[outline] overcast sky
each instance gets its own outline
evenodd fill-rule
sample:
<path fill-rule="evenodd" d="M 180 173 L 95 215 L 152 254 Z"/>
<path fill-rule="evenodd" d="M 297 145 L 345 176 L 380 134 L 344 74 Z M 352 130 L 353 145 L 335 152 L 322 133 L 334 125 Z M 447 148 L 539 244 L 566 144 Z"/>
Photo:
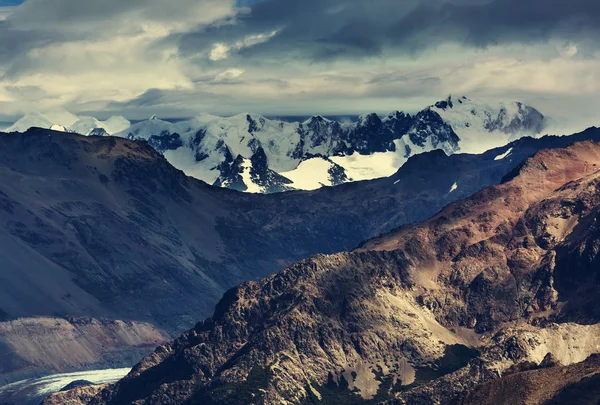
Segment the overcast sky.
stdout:
<path fill-rule="evenodd" d="M 489 100 L 523 100 L 551 115 L 577 116 L 582 120 L 595 120 L 600 91 L 600 1 L 594 0 L 169 0 L 25 0 L 0 0 L 0 120 L 8 121 L 26 112 L 63 108 L 77 113 L 88 112 L 101 117 L 118 113 L 135 120 L 154 114 L 165 117 L 188 117 L 203 111 L 225 115 L 247 111 L 271 115 L 345 114 L 421 108 L 451 93 Z"/>

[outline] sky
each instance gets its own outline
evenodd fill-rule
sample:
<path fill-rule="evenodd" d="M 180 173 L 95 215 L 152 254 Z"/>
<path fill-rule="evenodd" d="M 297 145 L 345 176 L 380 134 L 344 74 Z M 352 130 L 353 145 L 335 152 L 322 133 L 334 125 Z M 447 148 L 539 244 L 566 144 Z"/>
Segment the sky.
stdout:
<path fill-rule="evenodd" d="M 322 114 L 337 115 L 400 110 L 414 111 L 452 94 L 488 101 L 525 101 L 551 116 L 595 124 L 600 97 L 600 2 L 591 0 L 173 0 L 0 0 L 0 121 L 10 121 L 28 112 L 62 109 L 103 118 L 117 114 L 136 120 L 154 115 L 171 118 L 188 117 L 204 112 L 224 115 L 251 112 L 273 116 Z"/>

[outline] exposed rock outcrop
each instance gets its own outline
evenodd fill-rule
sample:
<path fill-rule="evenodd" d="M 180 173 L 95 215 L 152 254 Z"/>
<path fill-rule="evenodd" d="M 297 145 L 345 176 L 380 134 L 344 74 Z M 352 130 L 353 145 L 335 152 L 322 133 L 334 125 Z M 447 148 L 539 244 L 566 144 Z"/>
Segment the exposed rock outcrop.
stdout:
<path fill-rule="evenodd" d="M 217 306 L 214 315 L 172 343 L 163 346 L 135 367 L 128 377 L 101 392 L 87 403 L 98 405 L 119 404 L 252 404 L 361 403 L 388 401 L 392 404 L 442 404 L 481 384 L 511 375 L 522 376 L 530 370 L 560 362 L 566 366 L 581 362 L 598 350 L 600 321 L 596 310 L 585 304 L 598 288 L 597 253 L 598 235 L 596 221 L 600 206 L 600 144 L 585 141 L 564 149 L 541 151 L 518 167 L 503 183 L 486 189 L 465 200 L 451 204 L 428 221 L 404 227 L 370 241 L 356 251 L 308 259 L 264 280 L 246 283 L 228 292 Z M 558 366 L 540 369 L 541 376 Z M 571 263 L 568 272 L 560 263 Z"/>
<path fill-rule="evenodd" d="M 318 253 L 331 253 L 352 249 L 365 240 L 404 224 L 426 219 L 447 204 L 498 182 L 524 159 L 543 147 L 560 147 L 582 139 L 600 139 L 600 131 L 595 129 L 570 137 L 525 138 L 505 147 L 479 155 L 447 155 L 439 151 L 413 157 L 394 177 L 311 192 L 296 192 L 265 196 L 242 194 L 209 186 L 178 171 L 146 143 L 110 137 L 87 137 L 38 129 L 22 134 L 0 134 L 0 318 L 7 320 L 30 316 L 87 316 L 150 322 L 173 333 L 180 333 L 211 312 L 224 291 L 241 282 L 269 275 L 294 262 Z"/>
<path fill-rule="evenodd" d="M 0 323 L 0 382 L 6 383 L 49 374 L 89 369 L 119 368 L 133 365 L 153 349 L 157 345 L 168 341 L 168 335 L 150 324 L 135 322 L 111 321 L 86 318 L 26 318 Z"/>

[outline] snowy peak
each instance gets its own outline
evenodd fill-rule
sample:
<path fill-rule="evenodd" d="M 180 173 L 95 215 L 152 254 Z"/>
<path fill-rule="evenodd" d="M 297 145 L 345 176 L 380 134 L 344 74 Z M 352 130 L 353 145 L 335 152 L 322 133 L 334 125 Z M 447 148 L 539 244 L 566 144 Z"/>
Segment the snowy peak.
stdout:
<path fill-rule="evenodd" d="M 393 175 L 411 156 L 438 149 L 449 155 L 460 151 L 476 153 L 504 145 L 521 136 L 540 134 L 546 122 L 545 117 L 534 108 L 519 102 L 491 106 L 464 96 L 448 97 L 414 114 L 396 111 L 380 117 L 377 113 L 362 114 L 355 123 L 342 123 L 317 114 L 299 123 L 267 118 L 259 114 L 241 113 L 227 118 L 203 113 L 191 119 L 174 123 L 162 120 L 155 115 L 146 120 L 132 125 L 124 117 L 113 117 L 103 122 L 91 117 L 78 117 L 68 113 L 31 114 L 18 121 L 10 130 L 24 131 L 33 126 L 100 136 L 112 135 L 135 140 L 145 140 L 175 166 L 189 175 L 215 185 L 251 192 L 273 192 L 294 189 L 313 189 L 353 181 L 366 180 Z"/>
<path fill-rule="evenodd" d="M 93 117 L 83 116 L 80 117 L 65 111 L 56 111 L 44 113 L 36 112 L 27 114 L 4 131 L 9 132 L 26 132 L 29 128 L 36 127 L 64 132 L 72 132 L 84 135 L 110 135 L 124 130 L 132 124 L 123 117 L 112 117 L 105 121 L 100 121 Z"/>
<path fill-rule="evenodd" d="M 383 121 L 385 122 L 394 121 L 403 121 L 407 119 L 410 119 L 410 115 L 409 115 L 404 112 L 398 111 L 394 111 L 392 112 L 391 112 L 385 117 Z"/>
<path fill-rule="evenodd" d="M 378 114 L 374 113 L 369 113 L 371 114 L 363 114 L 359 116 L 357 124 L 357 127 L 376 127 L 380 126 L 382 122 Z"/>
<path fill-rule="evenodd" d="M 5 132 L 24 132 L 33 127 L 37 127 L 47 129 L 55 127 L 57 131 L 59 127 L 64 127 L 60 123 L 54 122 L 49 118 L 42 114 L 38 112 L 34 112 L 26 115 L 17 121 L 10 127 L 6 128 Z"/>
<path fill-rule="evenodd" d="M 85 135 L 93 135 L 100 136 L 116 134 L 130 127 L 131 123 L 123 117 L 119 116 L 114 116 L 105 121 L 101 121 L 93 117 L 80 117 L 80 119 L 70 127 L 70 131 L 73 132 Z"/>
<path fill-rule="evenodd" d="M 484 151 L 507 143 L 524 136 L 536 136 L 542 133 L 546 126 L 548 120 L 537 110 L 520 102 L 489 104 L 463 96 L 456 98 L 449 96 L 446 100 L 440 101 L 431 106 L 429 110 L 439 115 L 445 123 L 451 126 L 461 139 L 460 146 L 461 151 L 471 153 L 480 153 Z"/>
<path fill-rule="evenodd" d="M 224 163 L 221 167 L 221 174 L 214 184 L 216 186 L 229 188 L 240 191 L 252 193 L 273 193 L 291 190 L 294 189 L 288 186 L 293 182 L 269 168 L 267 157 L 263 148 L 260 146 L 251 159 L 247 159 L 240 155 L 228 165 Z"/>
<path fill-rule="evenodd" d="M 543 130 L 546 122 L 544 115 L 534 108 L 520 102 L 502 103 L 492 106 L 463 96 L 455 100 L 450 95 L 446 100 L 440 101 L 429 108 L 441 115 L 446 121 L 457 128 L 473 128 L 490 132 L 502 132 L 508 134 L 514 134 L 522 132 L 538 135 Z"/>
<path fill-rule="evenodd" d="M 310 126 L 328 124 L 335 122 L 320 115 L 315 115 L 306 120 L 302 123 L 305 126 Z"/>
<path fill-rule="evenodd" d="M 215 185 L 251 192 L 269 192 L 293 189 L 314 189 L 325 186 L 331 186 L 350 181 L 364 180 L 393 175 L 412 155 L 439 149 L 448 155 L 461 151 L 471 151 L 474 145 L 486 145 L 485 149 L 505 144 L 520 129 L 527 128 L 539 132 L 534 124 L 536 110 L 519 103 L 493 108 L 463 96 L 458 98 L 449 97 L 413 115 L 397 110 L 382 118 L 376 113 L 362 114 L 354 124 L 345 124 L 316 115 L 301 122 L 291 122 L 271 119 L 255 114 L 245 113 L 223 118 L 204 113 L 188 121 L 173 123 L 153 119 L 136 124 L 116 135 L 146 140 L 176 166 L 190 175 Z"/>
<path fill-rule="evenodd" d="M 435 107 L 442 110 L 451 109 L 455 106 L 452 100 L 452 96 L 450 94 L 446 100 L 440 101 L 435 104 Z M 462 97 L 459 101 L 462 105 L 462 100 L 466 100 L 467 98 L 466 97 Z"/>

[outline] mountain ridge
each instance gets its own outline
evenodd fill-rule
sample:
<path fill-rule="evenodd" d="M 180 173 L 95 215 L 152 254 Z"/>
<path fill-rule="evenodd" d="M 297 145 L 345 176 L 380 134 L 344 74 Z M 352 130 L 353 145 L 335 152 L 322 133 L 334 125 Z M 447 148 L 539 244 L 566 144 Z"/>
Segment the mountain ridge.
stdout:
<path fill-rule="evenodd" d="M 86 137 L 34 128 L 25 134 L 0 134 L 0 236 L 4 249 L 0 249 L 0 318 L 4 321 L 33 316 L 84 316 L 150 323 L 174 336 L 193 325 L 200 316 L 209 316 L 224 292 L 238 283 L 272 274 L 303 258 L 318 253 L 331 253 L 354 249 L 362 242 L 404 224 L 426 219 L 454 200 L 467 197 L 484 187 L 499 182 L 526 158 L 541 148 L 563 147 L 579 140 L 600 140 L 600 130 L 593 129 L 568 137 L 523 138 L 503 147 L 479 155 L 457 154 L 448 157 L 442 150 L 414 156 L 392 177 L 313 190 L 268 195 L 251 194 L 213 187 L 183 174 L 146 142 L 110 137 Z"/>
<path fill-rule="evenodd" d="M 11 253 L 1 251 L 9 287 L 0 302 L 0 308 L 9 318 L 57 313 L 147 321 L 179 331 L 186 326 L 186 321 L 164 322 L 172 315 L 155 317 L 170 306 L 161 304 L 149 314 L 140 294 L 124 293 L 134 286 L 154 285 L 152 295 L 169 299 L 167 291 L 184 282 L 180 292 L 205 291 L 203 308 L 196 304 L 176 317 L 193 322 L 193 314 L 208 313 L 226 288 L 251 278 L 265 276 L 309 255 L 353 249 L 365 240 L 391 230 L 403 224 L 426 219 L 451 201 L 469 196 L 484 187 L 498 182 L 526 157 L 543 147 L 560 147 L 582 139 L 599 139 L 598 130 L 593 129 L 577 135 L 562 138 L 524 139 L 482 155 L 446 155 L 440 151 L 414 157 L 391 178 L 355 183 L 309 192 L 297 192 L 268 196 L 245 194 L 213 187 L 184 175 L 146 143 L 106 137 L 84 137 L 39 129 L 25 134 L 1 135 L 0 168 L 4 176 L 1 184 L 0 232 Z M 58 289 L 49 296 L 29 295 L 27 287 L 46 279 L 40 268 L 52 269 L 53 278 L 46 281 Z M 125 314 L 111 294 L 116 294 L 132 308 L 145 308 Z M 163 282 L 151 284 L 142 281 L 149 276 Z M 136 258 L 129 271 L 123 270 L 132 257 Z M 107 238 L 105 230 L 124 236 Z M 107 306 L 120 309 L 115 313 L 106 313 Z M 29 263 L 24 272 L 19 263 Z M 136 272 L 147 275 L 141 278 L 134 276 Z M 22 291 L 20 299 L 14 291 Z M 155 253 L 147 254 L 150 246 Z"/>
<path fill-rule="evenodd" d="M 8 130 L 23 131 L 31 126 L 43 127 L 86 135 L 112 135 L 125 138 L 146 140 L 175 166 L 191 176 L 215 185 L 253 193 L 274 193 L 299 189 L 310 190 L 350 182 L 390 176 L 402 166 L 410 156 L 432 150 L 441 149 L 450 154 L 463 151 L 480 153 L 526 135 L 536 136 L 542 133 L 548 121 L 540 112 L 519 102 L 503 103 L 493 106 L 465 97 L 455 98 L 450 97 L 414 113 L 396 111 L 381 116 L 375 113 L 363 114 L 354 122 L 341 122 L 315 115 L 301 122 L 270 119 L 258 114 L 245 113 L 223 118 L 208 114 L 201 114 L 191 119 L 175 122 L 164 121 L 155 116 L 133 124 L 121 117 L 113 117 L 106 121 L 99 121 L 94 118 L 54 113 L 56 122 L 42 114 L 30 114 L 19 121 Z"/>
<path fill-rule="evenodd" d="M 178 404 L 239 404 L 310 403 L 324 398 L 365 403 L 372 400 L 414 404 L 438 403 L 478 384 L 501 377 L 502 372 L 525 361 L 543 362 L 549 352 L 565 365 L 581 362 L 597 351 L 599 317 L 585 300 L 572 308 L 561 304 L 583 294 L 592 302 L 596 296 L 585 291 L 598 274 L 587 274 L 583 261 L 571 275 L 560 263 L 575 258 L 584 246 L 592 246 L 598 239 L 597 226 L 580 228 L 576 222 L 588 223 L 598 215 L 600 204 L 597 191 L 600 184 L 600 144 L 587 141 L 564 149 L 542 150 L 529 159 L 514 179 L 486 189 L 463 201 L 451 204 L 429 220 L 402 228 L 353 252 L 316 256 L 293 265 L 282 272 L 262 280 L 245 283 L 226 293 L 211 317 L 141 362 L 124 380 L 102 391 L 89 404 L 147 403 Z M 594 264 L 594 258 L 586 255 L 580 258 Z M 572 322 L 586 320 L 581 326 Z"/>

